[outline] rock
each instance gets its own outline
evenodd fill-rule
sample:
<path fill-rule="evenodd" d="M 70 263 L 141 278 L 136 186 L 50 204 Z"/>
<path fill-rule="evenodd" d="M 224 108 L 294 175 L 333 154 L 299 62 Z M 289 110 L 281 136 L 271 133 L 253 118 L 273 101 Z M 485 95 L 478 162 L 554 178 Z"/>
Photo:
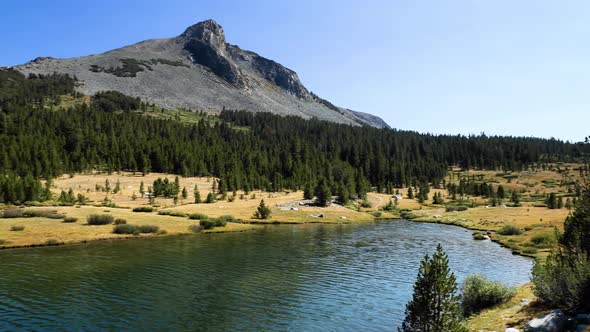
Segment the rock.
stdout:
<path fill-rule="evenodd" d="M 345 216 L 341 216 L 340 219 L 347 219 L 347 217 Z"/>
<path fill-rule="evenodd" d="M 577 314 L 575 317 L 576 323 L 579 324 L 590 324 L 590 314 Z"/>
<path fill-rule="evenodd" d="M 526 306 L 526 305 L 530 304 L 530 300 L 526 299 L 522 299 L 521 298 L 520 303 L 522 306 Z"/>
<path fill-rule="evenodd" d="M 520 332 L 518 329 L 514 328 L 509 328 L 505 329 L 505 332 Z"/>
<path fill-rule="evenodd" d="M 567 316 L 564 315 L 561 310 L 557 309 L 546 315 L 542 317 L 533 319 L 526 324 L 524 330 L 526 332 L 558 332 L 565 331 L 568 321 Z"/>

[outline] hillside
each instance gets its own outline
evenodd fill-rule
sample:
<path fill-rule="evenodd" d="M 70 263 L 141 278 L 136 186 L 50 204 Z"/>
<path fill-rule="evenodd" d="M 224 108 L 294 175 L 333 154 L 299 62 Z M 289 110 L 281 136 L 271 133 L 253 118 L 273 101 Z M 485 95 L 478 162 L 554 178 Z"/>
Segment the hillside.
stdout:
<path fill-rule="evenodd" d="M 312 93 L 303 85 L 294 71 L 252 52 L 227 43 L 222 27 L 213 20 L 208 20 L 187 28 L 181 35 L 173 38 L 148 40 L 96 55 L 64 59 L 42 57 L 13 68 L 23 73 L 50 74 L 55 72 L 77 77 L 80 83 L 76 89 L 88 96 L 100 91 L 115 90 L 167 108 L 182 108 L 218 112 L 224 109 L 243 109 L 256 112 L 271 112 L 281 115 L 292 115 L 354 125 L 369 125 L 377 127 L 389 127 L 383 120 L 375 116 L 338 107 Z"/>

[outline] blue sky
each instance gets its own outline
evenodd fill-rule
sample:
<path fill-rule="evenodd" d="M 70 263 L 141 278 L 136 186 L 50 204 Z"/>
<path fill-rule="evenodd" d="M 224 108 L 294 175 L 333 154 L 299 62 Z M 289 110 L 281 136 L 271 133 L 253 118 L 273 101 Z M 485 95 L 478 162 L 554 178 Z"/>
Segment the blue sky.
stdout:
<path fill-rule="evenodd" d="M 309 89 L 338 105 L 379 115 L 395 128 L 435 133 L 492 134 L 550 137 L 579 141 L 590 134 L 590 43 L 590 4 L 586 1 L 468 1 L 320 0 L 280 1 L 273 0 L 227 1 L 170 0 L 166 1 L 64 1 L 2 0 L 0 15 L 0 65 L 20 64 L 39 56 L 70 57 L 99 53 L 146 39 L 177 36 L 188 26 L 211 17 L 224 27 L 228 41 L 277 61 L 296 71 Z"/>

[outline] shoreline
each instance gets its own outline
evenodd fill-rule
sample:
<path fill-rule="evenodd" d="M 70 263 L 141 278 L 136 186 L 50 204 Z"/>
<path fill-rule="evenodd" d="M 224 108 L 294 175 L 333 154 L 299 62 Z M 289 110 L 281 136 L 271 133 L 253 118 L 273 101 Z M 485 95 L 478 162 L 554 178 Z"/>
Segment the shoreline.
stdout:
<path fill-rule="evenodd" d="M 442 220 L 433 220 L 426 218 L 415 218 L 411 219 L 404 219 L 413 222 L 425 223 L 440 224 L 461 227 L 461 228 L 472 231 L 489 232 L 493 235 L 497 232 L 488 230 L 475 227 L 471 227 L 466 225 L 461 225 L 456 223 L 450 222 L 445 222 Z M 536 260 L 540 258 L 531 254 L 527 254 L 519 251 L 517 247 L 513 247 L 508 244 L 502 242 L 496 238 L 490 236 L 489 241 L 493 242 L 507 249 L 510 249 L 513 255 L 516 255 L 529 258 Z M 473 240 L 476 241 L 486 241 L 484 240 Z"/>

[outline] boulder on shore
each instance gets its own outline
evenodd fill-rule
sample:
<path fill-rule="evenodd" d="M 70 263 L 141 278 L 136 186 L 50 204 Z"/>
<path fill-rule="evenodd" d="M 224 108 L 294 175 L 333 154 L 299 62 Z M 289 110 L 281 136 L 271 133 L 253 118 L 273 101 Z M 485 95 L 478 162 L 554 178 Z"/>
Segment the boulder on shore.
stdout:
<path fill-rule="evenodd" d="M 533 319 L 526 324 L 524 330 L 526 332 L 561 332 L 566 330 L 568 322 L 567 316 L 563 314 L 561 310 L 557 309 L 542 317 Z"/>

